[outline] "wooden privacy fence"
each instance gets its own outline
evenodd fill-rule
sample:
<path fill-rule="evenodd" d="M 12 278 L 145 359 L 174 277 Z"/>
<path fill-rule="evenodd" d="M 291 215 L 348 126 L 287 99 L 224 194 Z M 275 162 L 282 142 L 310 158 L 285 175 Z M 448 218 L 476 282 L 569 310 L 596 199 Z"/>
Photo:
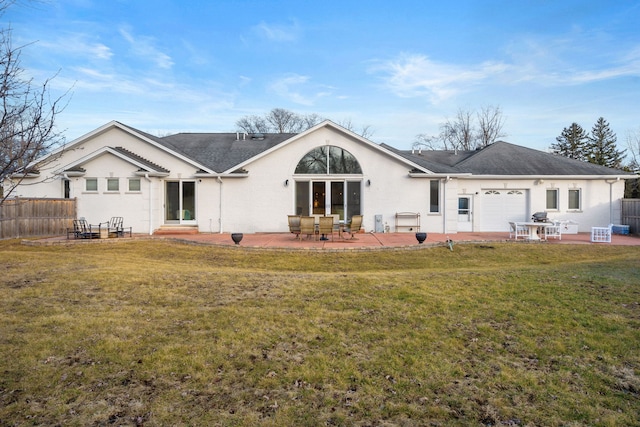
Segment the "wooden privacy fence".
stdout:
<path fill-rule="evenodd" d="M 13 198 L 5 200 L 0 207 L 0 239 L 60 235 L 65 235 L 67 228 L 73 228 L 73 221 L 76 217 L 76 199 Z"/>
<path fill-rule="evenodd" d="M 629 226 L 629 232 L 632 234 L 640 234 L 640 199 L 622 199 L 622 207 L 621 220 L 622 224 Z"/>

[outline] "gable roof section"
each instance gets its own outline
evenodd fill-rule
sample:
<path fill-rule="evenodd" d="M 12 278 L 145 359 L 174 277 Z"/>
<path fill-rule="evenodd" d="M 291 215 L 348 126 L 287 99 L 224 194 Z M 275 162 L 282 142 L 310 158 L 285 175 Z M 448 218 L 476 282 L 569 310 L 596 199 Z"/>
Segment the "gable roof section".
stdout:
<path fill-rule="evenodd" d="M 607 175 L 616 176 L 627 175 L 628 173 L 618 170 L 536 150 L 504 142 L 498 141 L 465 157 L 455 165 L 456 169 L 467 171 L 474 175 L 549 176 L 602 176 Z"/>
<path fill-rule="evenodd" d="M 291 133 L 273 134 L 262 134 L 255 136 L 239 133 L 181 133 L 157 139 L 159 143 L 166 147 L 187 157 L 194 159 L 213 170 L 221 172 L 231 172 L 241 167 L 243 163 L 278 145 L 296 135 Z"/>
<path fill-rule="evenodd" d="M 71 150 L 74 146 L 79 145 L 90 139 L 116 128 L 144 141 L 157 148 L 165 152 L 194 166 L 197 170 L 212 174 L 217 172 L 200 163 L 195 159 L 188 157 L 183 154 L 172 150 L 165 145 L 159 142 L 160 138 L 121 123 L 116 121 L 112 121 L 74 140 L 70 143 L 60 147 L 45 155 L 35 160 L 29 166 L 35 166 L 52 157 L 62 155 L 64 151 Z M 143 158 L 138 156 L 141 160 Z"/>
<path fill-rule="evenodd" d="M 243 133 L 181 133 L 164 137 L 157 137 L 118 122 L 113 121 L 73 141 L 66 149 L 114 128 L 118 128 L 196 167 L 198 174 L 215 176 L 238 173 L 246 165 L 296 141 L 322 128 L 330 128 L 348 136 L 379 153 L 407 165 L 412 176 L 450 175 L 469 176 L 532 176 L 536 177 L 547 176 L 636 177 L 634 174 L 499 141 L 479 150 L 465 151 L 424 150 L 419 152 L 396 149 L 385 144 L 377 144 L 330 121 L 326 120 L 301 133 L 266 134 L 250 135 Z M 101 155 L 105 150 L 138 166 L 140 172 L 168 174 L 169 170 L 123 147 L 105 147 L 64 167 L 66 171 L 74 170 L 91 156 Z"/>
<path fill-rule="evenodd" d="M 145 171 L 152 171 L 160 173 L 169 173 L 169 170 L 154 163 L 149 160 L 142 157 L 122 147 L 114 147 L 113 149 L 133 161 L 141 165 L 141 169 Z"/>
<path fill-rule="evenodd" d="M 441 152 L 437 151 L 412 152 L 399 150 L 385 144 L 380 144 L 386 149 L 396 153 L 406 159 L 419 165 L 423 168 L 435 174 L 456 174 L 460 173 L 456 168 L 444 161 L 441 155 Z"/>
<path fill-rule="evenodd" d="M 63 174 L 71 172 L 84 172 L 81 165 L 106 153 L 109 153 L 126 161 L 138 167 L 139 171 L 163 175 L 168 174 L 169 170 L 154 163 L 122 147 L 103 147 L 75 161 L 64 166 L 55 173 Z"/>
<path fill-rule="evenodd" d="M 329 128 L 347 135 L 381 154 L 406 164 L 409 169 L 417 168 L 425 173 L 432 173 L 432 171 L 426 170 L 420 165 L 415 163 L 401 155 L 397 150 L 390 150 L 388 146 L 379 145 L 334 123 L 329 120 L 326 120 L 298 134 L 283 134 L 291 136 L 280 143 L 276 144 L 253 157 L 251 157 L 236 166 L 240 168 L 244 166 L 251 161 L 254 161 L 260 158 L 268 155 L 272 152 L 296 141 L 322 128 Z"/>
<path fill-rule="evenodd" d="M 465 174 L 473 176 L 584 176 L 616 176 L 634 175 L 623 171 L 589 163 L 520 146 L 501 141 L 498 141 L 482 149 L 471 151 L 426 150 L 420 152 L 398 151 L 404 156 L 437 173 L 450 173 Z"/>

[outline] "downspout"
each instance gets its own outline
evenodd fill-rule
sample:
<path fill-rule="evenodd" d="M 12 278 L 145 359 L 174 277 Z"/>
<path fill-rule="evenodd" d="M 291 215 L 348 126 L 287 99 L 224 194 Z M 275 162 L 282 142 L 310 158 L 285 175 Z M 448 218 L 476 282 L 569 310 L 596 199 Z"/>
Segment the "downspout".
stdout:
<path fill-rule="evenodd" d="M 144 178 L 148 181 L 149 185 L 149 210 L 148 214 L 149 218 L 149 235 L 153 235 L 152 214 L 152 181 L 150 178 L 148 173 L 145 173 Z"/>
<path fill-rule="evenodd" d="M 218 175 L 217 180 L 219 184 L 220 191 L 219 192 L 219 220 L 218 218 L 219 226 L 219 233 L 221 234 L 223 233 L 222 220 L 222 211 L 223 191 L 223 182 L 220 176 L 219 177 Z"/>
<path fill-rule="evenodd" d="M 447 201 L 446 203 L 447 197 L 446 199 L 447 193 L 447 183 L 451 180 L 450 176 L 447 176 L 444 181 L 442 203 L 441 202 L 443 213 L 443 233 L 447 234 Z"/>
<path fill-rule="evenodd" d="M 613 184 L 614 184 L 620 180 L 619 176 L 618 178 L 617 176 L 616 180 L 605 180 L 610 186 L 610 195 L 609 193 L 610 198 L 609 202 L 610 208 L 610 217 L 609 224 L 613 224 Z"/>

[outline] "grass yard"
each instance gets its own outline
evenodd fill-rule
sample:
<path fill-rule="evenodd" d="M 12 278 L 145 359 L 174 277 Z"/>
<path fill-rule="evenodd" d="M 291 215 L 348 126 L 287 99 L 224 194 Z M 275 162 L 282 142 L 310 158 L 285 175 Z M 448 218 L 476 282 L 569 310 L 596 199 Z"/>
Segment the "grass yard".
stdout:
<path fill-rule="evenodd" d="M 352 252 L 336 253 L 268 251 L 186 245 L 159 241 L 140 241 L 48 247 L 27 247 L 14 240 L 0 242 L 0 426 L 56 425 L 73 426 L 139 425 L 302 426 L 342 425 L 355 426 L 640 426 L 640 247 L 529 244 L 457 245 L 453 252 L 441 247 L 407 251 Z"/>

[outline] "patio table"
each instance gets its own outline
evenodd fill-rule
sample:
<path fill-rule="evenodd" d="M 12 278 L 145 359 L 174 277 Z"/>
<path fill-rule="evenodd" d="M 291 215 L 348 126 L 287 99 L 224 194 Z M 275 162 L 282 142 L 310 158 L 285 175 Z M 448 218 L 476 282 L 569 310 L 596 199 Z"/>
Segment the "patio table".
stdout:
<path fill-rule="evenodd" d="M 523 223 L 518 223 L 519 225 L 523 225 L 527 227 L 529 234 L 527 238 L 529 240 L 537 241 L 542 240 L 538 235 L 538 228 L 544 228 L 555 225 L 553 223 L 537 222 L 525 222 Z"/>

